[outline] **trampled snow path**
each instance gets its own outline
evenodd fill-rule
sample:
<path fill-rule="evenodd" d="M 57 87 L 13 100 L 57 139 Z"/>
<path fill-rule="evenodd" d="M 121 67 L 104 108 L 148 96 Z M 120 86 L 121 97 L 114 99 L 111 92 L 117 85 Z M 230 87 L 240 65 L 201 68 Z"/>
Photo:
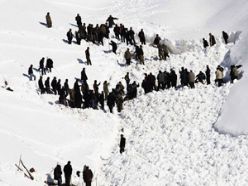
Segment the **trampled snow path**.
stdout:
<path fill-rule="evenodd" d="M 248 139 L 244 136 L 233 138 L 228 135 L 222 135 L 216 132 L 212 126 L 216 121 L 220 112 L 222 104 L 230 89 L 230 83 L 221 88 L 203 85 L 197 87 L 196 89 L 172 90 L 153 93 L 148 94 L 126 104 L 122 114 L 124 132 L 127 139 L 126 152 L 122 155 L 119 154 L 117 145 L 111 157 L 104 163 L 105 165 L 102 170 L 111 186 L 115 186 L 120 185 L 124 186 L 135 185 L 135 186 L 148 185 L 158 186 L 165 185 L 244 185 L 248 183 L 247 174 L 248 165 L 247 161 L 248 153 Z"/>

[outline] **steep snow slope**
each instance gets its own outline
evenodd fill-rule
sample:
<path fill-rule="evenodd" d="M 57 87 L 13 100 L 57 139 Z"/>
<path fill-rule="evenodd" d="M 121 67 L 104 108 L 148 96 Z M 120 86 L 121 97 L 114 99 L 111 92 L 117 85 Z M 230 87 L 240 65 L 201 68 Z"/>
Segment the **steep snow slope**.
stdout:
<path fill-rule="evenodd" d="M 199 86 L 194 90 L 185 89 L 176 91 L 172 90 L 150 94 L 144 97 L 143 90 L 139 90 L 140 97 L 136 100 L 126 103 L 124 112 L 120 115 L 91 110 L 72 110 L 55 104 L 57 97 L 49 95 L 37 95 L 37 82 L 30 82 L 24 74 L 31 63 L 37 68 L 40 57 L 51 57 L 55 63 L 55 68 L 50 77 L 56 76 L 62 79 L 68 78 L 71 86 L 83 67 L 85 67 L 91 86 L 94 79 L 110 81 L 112 88 L 129 71 L 132 79 L 141 82 L 144 73 L 173 68 L 177 70 L 184 66 L 196 72 L 205 69 L 205 65 L 209 64 L 212 70 L 212 82 L 215 66 L 222 62 L 227 51 L 232 48 L 233 44 L 226 46 L 222 44 L 219 36 L 217 46 L 212 48 L 205 54 L 201 48 L 200 38 L 206 37 L 211 29 L 217 37 L 223 29 L 231 31 L 243 30 L 247 26 L 242 24 L 246 17 L 247 2 L 241 0 L 237 1 L 228 0 L 222 1 L 192 0 L 185 2 L 177 0 L 134 0 L 130 1 L 116 0 L 87 1 L 67 0 L 0 0 L 0 86 L 6 79 L 15 92 L 8 92 L 0 87 L 0 142 L 2 149 L 0 157 L 0 185 L 42 185 L 47 173 L 52 173 L 52 169 L 58 161 L 63 165 L 70 159 L 75 170 L 82 170 L 83 164 L 88 164 L 94 171 L 95 176 L 94 183 L 105 185 L 131 185 L 147 184 L 158 185 L 169 183 L 190 185 L 189 178 L 196 184 L 231 185 L 239 183 L 244 185 L 248 183 L 244 175 L 247 168 L 247 140 L 245 136 L 234 139 L 227 135 L 219 135 L 212 128 L 220 113 L 222 105 L 232 85 L 228 84 L 222 88 Z M 118 22 L 133 27 L 137 30 L 143 28 L 150 37 L 159 32 L 163 37 L 171 39 L 195 39 L 191 41 L 172 41 L 176 46 L 184 49 L 184 54 L 172 55 L 170 60 L 166 62 L 156 60 L 157 50 L 148 46 L 144 46 L 146 61 L 146 66 L 141 66 L 134 63 L 128 67 L 123 66 L 123 52 L 127 49 L 124 44 L 119 45 L 118 56 L 109 52 L 108 40 L 105 40 L 105 46 L 96 46 L 90 43 L 83 42 L 81 46 L 74 45 L 67 45 L 63 40 L 69 28 L 76 30 L 74 17 L 79 12 L 85 23 L 103 23 L 109 14 L 119 17 Z M 234 122 L 228 122 L 233 111 L 229 109 L 232 100 L 240 96 L 231 92 L 223 111 L 223 121 L 218 129 L 223 129 L 228 132 L 244 130 L 247 126 L 227 128 Z M 33 183 L 23 177 L 22 173 L 17 173 L 14 164 L 18 162 L 20 155 L 28 166 L 36 169 L 36 179 Z M 231 52 L 231 62 L 235 62 L 245 64 L 247 58 L 245 51 L 246 36 L 241 34 L 242 41 L 235 46 L 235 50 Z M 119 131 L 123 127 L 127 138 L 127 153 L 122 156 L 118 154 Z M 84 63 L 85 59 L 84 51 L 90 45 L 93 66 L 87 68 Z M 48 29 L 43 25 L 46 11 L 50 11 L 53 21 L 53 28 Z M 233 86 L 234 91 L 239 91 L 241 86 L 245 87 L 247 80 L 244 78 Z M 246 101 L 241 108 L 245 110 L 239 123 L 243 123 L 245 116 Z M 228 23 L 226 17 L 232 17 Z M 38 79 L 39 73 L 35 72 Z M 147 116 L 141 115 L 147 112 Z M 240 48 L 245 49 L 240 52 Z M 155 151 L 159 153 L 150 153 Z"/>

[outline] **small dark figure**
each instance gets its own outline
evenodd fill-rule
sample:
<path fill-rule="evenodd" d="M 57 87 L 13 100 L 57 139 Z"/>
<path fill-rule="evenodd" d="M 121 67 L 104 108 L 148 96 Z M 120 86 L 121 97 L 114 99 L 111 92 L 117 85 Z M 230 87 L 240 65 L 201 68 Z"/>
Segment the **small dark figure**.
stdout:
<path fill-rule="evenodd" d="M 85 82 L 88 80 L 87 74 L 86 76 L 85 68 L 83 68 L 83 70 L 81 72 L 81 79 L 84 83 Z"/>
<path fill-rule="evenodd" d="M 127 50 L 125 52 L 124 57 L 126 61 L 126 64 L 129 65 L 130 65 L 131 61 L 131 54 L 129 50 L 129 48 L 127 48 Z"/>
<path fill-rule="evenodd" d="M 97 80 L 95 80 L 93 86 L 94 93 L 97 95 L 99 94 L 99 87 L 100 83 L 97 83 Z"/>
<path fill-rule="evenodd" d="M 143 29 L 141 29 L 141 30 L 138 34 L 141 44 L 145 44 L 144 45 L 146 44 L 146 40 L 145 35 Z"/>
<path fill-rule="evenodd" d="M 117 54 L 116 53 L 117 47 L 117 43 L 113 41 L 111 41 L 110 46 L 111 44 L 113 53 Z"/>
<path fill-rule="evenodd" d="M 114 20 L 115 20 L 119 19 L 111 16 L 113 15 L 110 15 L 106 21 L 108 23 L 108 27 L 111 28 L 112 28 L 113 25 L 115 25 Z"/>
<path fill-rule="evenodd" d="M 71 163 L 69 160 L 68 162 L 64 167 L 63 172 L 64 170 L 65 182 L 65 186 L 70 186 L 72 171 L 72 167 L 70 163 Z"/>
<path fill-rule="evenodd" d="M 32 81 L 32 79 L 33 77 L 35 81 L 36 79 L 36 77 L 33 72 L 33 65 L 31 64 L 28 70 L 28 73 L 30 81 Z"/>
<path fill-rule="evenodd" d="M 57 180 L 58 184 L 58 186 L 61 186 L 62 184 L 62 170 L 60 165 L 57 165 L 54 170 L 54 180 Z"/>
<path fill-rule="evenodd" d="M 209 46 L 208 42 L 204 37 L 203 39 L 203 47 L 206 48 Z"/>
<path fill-rule="evenodd" d="M 205 74 L 204 74 L 201 70 L 197 76 L 196 74 L 196 80 L 195 81 L 196 83 L 200 82 L 200 83 L 204 84 L 204 81 L 206 78 Z"/>
<path fill-rule="evenodd" d="M 215 37 L 210 33 L 209 34 L 209 42 L 210 46 L 214 46 L 216 43 Z"/>
<path fill-rule="evenodd" d="M 211 72 L 209 67 L 207 64 L 206 69 L 207 67 L 205 74 L 206 74 L 206 78 L 207 84 L 208 85 L 211 83 L 210 78 L 210 72 Z"/>
<path fill-rule="evenodd" d="M 123 102 L 124 102 L 123 98 L 121 94 L 119 94 L 116 96 L 116 100 L 117 110 L 119 112 L 121 112 L 123 108 Z"/>
<path fill-rule="evenodd" d="M 111 91 L 113 92 L 110 92 L 107 98 L 107 104 L 111 113 L 113 113 L 113 109 L 115 105 L 116 98 L 114 92 L 114 90 Z"/>
<path fill-rule="evenodd" d="M 120 40 L 118 39 L 120 39 L 119 35 L 120 37 L 120 27 L 117 25 L 116 24 L 113 30 L 115 34 L 116 39 Z"/>
<path fill-rule="evenodd" d="M 39 63 L 39 71 L 41 71 L 41 74 L 44 75 L 46 74 L 44 64 L 45 59 L 43 56 Z"/>
<path fill-rule="evenodd" d="M 93 178 L 93 174 L 91 168 L 90 170 L 88 166 L 84 166 L 83 175 L 83 179 L 86 185 L 87 186 L 91 186 L 91 183 Z"/>
<path fill-rule="evenodd" d="M 44 95 L 45 91 L 44 84 L 43 83 L 42 76 L 40 76 L 40 78 L 38 82 L 38 85 L 42 95 L 43 93 Z"/>
<path fill-rule="evenodd" d="M 51 94 L 52 93 L 50 87 L 50 79 L 48 76 L 45 82 L 45 89 L 48 94 Z"/>
<path fill-rule="evenodd" d="M 230 78 L 231 76 L 231 82 L 232 84 L 234 80 L 239 78 L 239 73 L 238 69 L 243 66 L 241 65 L 231 65 Z"/>
<path fill-rule="evenodd" d="M 138 59 L 140 63 L 140 64 L 144 65 L 144 52 L 141 44 L 139 48 L 138 47 L 137 55 Z"/>
<path fill-rule="evenodd" d="M 85 52 L 87 63 L 87 65 L 92 65 L 90 57 L 90 53 L 89 48 L 88 46 Z"/>
<path fill-rule="evenodd" d="M 99 102 L 102 110 L 104 110 L 104 102 L 105 98 L 104 97 L 104 92 L 102 91 L 100 95 L 99 93 Z"/>
<path fill-rule="evenodd" d="M 103 86 L 104 97 L 106 100 L 109 94 L 109 88 L 108 90 L 109 83 L 106 81 L 104 81 Z"/>
<path fill-rule="evenodd" d="M 52 72 L 53 64 L 53 60 L 51 58 L 47 58 L 46 65 L 46 69 L 48 72 Z"/>
<path fill-rule="evenodd" d="M 224 40 L 225 44 L 228 44 L 228 38 L 229 38 L 228 34 L 224 31 L 222 31 L 222 36 Z"/>
<path fill-rule="evenodd" d="M 69 30 L 66 35 L 67 35 L 68 43 L 69 44 L 73 43 L 72 42 L 73 37 L 72 30 L 70 28 Z"/>
<path fill-rule="evenodd" d="M 82 40 L 80 32 L 78 31 L 75 32 L 76 43 L 79 45 L 81 44 L 81 38 Z"/>
<path fill-rule="evenodd" d="M 127 72 L 124 78 L 126 82 L 126 86 L 128 86 L 130 83 L 129 72 Z"/>
<path fill-rule="evenodd" d="M 153 43 L 155 46 L 158 46 L 160 43 L 161 38 L 160 38 L 158 34 L 157 33 Z"/>
<path fill-rule="evenodd" d="M 57 81 L 56 77 L 54 77 L 51 83 L 52 91 L 53 91 L 56 96 L 57 94 Z"/>
<path fill-rule="evenodd" d="M 48 28 L 51 28 L 52 26 L 52 22 L 49 11 L 46 15 L 46 23 Z"/>
<path fill-rule="evenodd" d="M 76 22 L 77 22 L 78 27 L 82 26 L 81 16 L 78 14 L 77 15 L 75 18 Z"/>
<path fill-rule="evenodd" d="M 125 138 L 123 135 L 124 134 L 121 134 L 120 145 L 120 153 L 122 154 L 125 150 L 126 139 Z"/>
<path fill-rule="evenodd" d="M 68 79 L 66 79 L 64 83 L 64 87 L 65 93 L 66 94 L 65 97 L 67 97 L 69 93 L 69 91 L 70 87 L 69 89 Z"/>
<path fill-rule="evenodd" d="M 130 29 L 128 32 L 130 43 L 132 45 L 136 45 L 135 37 L 133 36 L 135 36 L 135 32 L 133 30 L 131 26 Z"/>

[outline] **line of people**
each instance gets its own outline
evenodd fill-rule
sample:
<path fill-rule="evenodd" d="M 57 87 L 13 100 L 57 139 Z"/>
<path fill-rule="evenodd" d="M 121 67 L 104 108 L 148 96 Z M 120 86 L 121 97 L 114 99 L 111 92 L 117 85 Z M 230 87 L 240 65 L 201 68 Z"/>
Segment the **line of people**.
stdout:
<path fill-rule="evenodd" d="M 64 183 L 63 185 L 67 186 L 71 186 L 71 180 L 73 169 L 69 160 L 68 163 L 63 167 L 63 171 L 62 173 L 62 170 L 61 165 L 57 164 L 53 171 L 54 179 L 57 182 L 55 183 L 48 183 L 51 184 L 57 184 L 58 186 L 62 186 L 63 181 L 62 179 L 62 175 L 63 173 L 64 171 Z M 82 172 L 83 174 L 83 176 L 80 175 L 81 172 L 79 171 L 76 172 L 77 180 L 73 182 L 78 185 L 83 185 L 82 181 L 81 181 L 83 177 L 83 180 L 86 186 L 91 186 L 92 181 L 94 176 L 92 171 L 89 167 L 85 165 Z"/>

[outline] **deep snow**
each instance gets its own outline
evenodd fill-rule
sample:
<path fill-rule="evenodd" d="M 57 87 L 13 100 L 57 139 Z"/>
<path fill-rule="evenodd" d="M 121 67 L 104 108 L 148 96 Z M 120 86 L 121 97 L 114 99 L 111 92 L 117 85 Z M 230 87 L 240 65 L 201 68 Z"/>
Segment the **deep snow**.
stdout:
<path fill-rule="evenodd" d="M 247 35 L 244 30 L 247 29 L 247 13 L 248 3 L 244 0 L 235 1 L 231 0 L 191 0 L 183 2 L 179 0 L 133 0 L 129 1 L 119 0 L 83 1 L 69 0 L 40 0 L 36 1 L 26 0 L 0 0 L 0 87 L 7 80 L 14 93 L 0 88 L 0 142 L 2 149 L 0 156 L 0 185 L 6 186 L 29 185 L 43 185 L 47 174 L 51 174 L 57 162 L 63 165 L 71 159 L 74 170 L 82 170 L 85 164 L 89 165 L 94 173 L 94 184 L 104 185 L 247 185 L 248 181 L 246 177 L 248 150 L 248 140 L 246 136 L 233 137 L 226 133 L 236 135 L 248 133 L 246 110 L 247 101 L 246 90 L 247 79 L 246 72 L 248 68 L 246 64 L 247 55 L 246 51 Z M 212 71 L 212 83 L 214 79 L 214 69 L 221 62 L 227 71 L 231 63 L 242 64 L 244 73 L 242 79 L 232 85 L 228 83 L 220 88 L 213 86 L 199 85 L 193 90 L 189 89 L 169 90 L 144 95 L 140 88 L 138 99 L 125 103 L 124 110 L 120 115 L 107 113 L 100 111 L 71 109 L 55 104 L 58 97 L 54 96 L 37 94 L 37 82 L 31 82 L 24 75 L 32 62 L 36 68 L 42 56 L 53 58 L 56 67 L 50 77 L 57 76 L 63 81 L 68 78 L 71 86 L 83 67 L 85 67 L 91 86 L 94 79 L 110 81 L 112 88 L 129 71 L 131 79 L 141 83 L 144 72 L 152 72 L 156 74 L 161 70 L 173 68 L 177 71 L 183 66 L 197 73 L 208 64 Z M 169 41 L 177 49 L 167 62 L 156 60 L 157 50 L 148 45 L 144 47 L 146 61 L 144 66 L 133 64 L 128 67 L 123 66 L 123 55 L 127 45 L 119 44 L 118 55 L 106 52 L 110 49 L 105 39 L 105 46 L 97 46 L 84 42 L 79 46 L 74 44 L 70 46 L 63 42 L 65 35 L 69 28 L 76 30 L 74 17 L 79 12 L 86 23 L 103 23 L 109 14 L 119 17 L 118 22 L 134 28 L 136 32 L 143 27 L 150 39 L 157 32 Z M 36 168 L 35 181 L 31 181 L 24 177 L 22 173 L 16 171 L 15 165 L 21 156 L 27 166 Z M 200 42 L 202 37 L 206 37 L 211 30 L 217 38 L 217 45 L 204 53 Z M 224 45 L 221 39 L 221 30 L 232 32 L 241 31 L 240 39 L 235 39 L 235 44 Z M 118 152 L 119 135 L 123 127 L 127 141 L 127 150 L 122 156 Z M 84 50 L 90 45 L 93 66 L 87 68 L 81 60 L 85 61 Z M 51 12 L 54 28 L 48 29 L 42 25 L 47 10 Z M 230 49 L 230 58 L 227 54 Z"/>

